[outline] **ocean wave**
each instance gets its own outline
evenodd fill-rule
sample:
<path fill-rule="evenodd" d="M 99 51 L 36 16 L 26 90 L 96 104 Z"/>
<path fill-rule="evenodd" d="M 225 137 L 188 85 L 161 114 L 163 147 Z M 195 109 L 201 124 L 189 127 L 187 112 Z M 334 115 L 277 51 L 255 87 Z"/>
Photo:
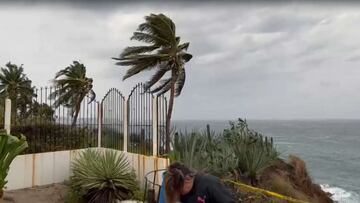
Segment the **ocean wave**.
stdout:
<path fill-rule="evenodd" d="M 360 195 L 353 192 L 347 191 L 342 188 L 336 187 L 332 187 L 327 184 L 324 184 L 320 187 L 326 192 L 328 192 L 333 195 L 332 196 L 331 198 L 335 201 L 339 203 L 359 203 L 360 201 Z"/>

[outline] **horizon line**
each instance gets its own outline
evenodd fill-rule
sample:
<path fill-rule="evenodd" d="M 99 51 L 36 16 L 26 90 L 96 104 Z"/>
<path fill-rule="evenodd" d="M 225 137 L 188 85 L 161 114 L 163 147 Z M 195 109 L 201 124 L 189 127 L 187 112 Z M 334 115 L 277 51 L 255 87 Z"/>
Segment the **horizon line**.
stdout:
<path fill-rule="evenodd" d="M 278 121 L 323 121 L 327 120 L 331 121 L 340 120 L 360 120 L 360 118 L 241 118 L 241 119 L 249 121 L 267 121 L 271 120 Z M 206 118 L 208 119 L 172 119 L 172 121 L 234 121 L 238 120 L 238 118 L 234 119 L 229 119 L 223 118 L 219 119 L 215 118 L 214 119 L 210 119 Z"/>

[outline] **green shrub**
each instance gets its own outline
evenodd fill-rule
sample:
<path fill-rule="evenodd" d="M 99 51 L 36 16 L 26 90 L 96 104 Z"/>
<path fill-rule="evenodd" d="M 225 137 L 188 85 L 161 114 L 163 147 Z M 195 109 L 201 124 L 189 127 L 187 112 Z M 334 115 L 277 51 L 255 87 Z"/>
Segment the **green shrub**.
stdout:
<path fill-rule="evenodd" d="M 171 162 L 175 161 L 179 161 L 191 168 L 200 171 L 208 172 L 218 176 L 237 175 L 235 176 L 241 175 L 249 179 L 252 183 L 256 181 L 257 177 L 263 170 L 269 166 L 278 158 L 279 154 L 273 145 L 272 137 L 269 139 L 258 133 L 249 129 L 246 121 L 239 119 L 238 123 L 230 123 L 230 128 L 224 130 L 223 134 L 217 134 L 207 126 L 207 130 L 202 132 L 182 133 L 175 133 L 172 144 L 173 150 L 168 155 Z"/>
<path fill-rule="evenodd" d="M 239 172 L 249 178 L 252 184 L 256 181 L 257 177 L 262 171 L 273 163 L 279 156 L 279 154 L 273 144 L 272 138 L 268 139 L 259 133 L 249 129 L 246 121 L 239 119 L 237 124 L 230 122 L 231 128 L 224 130 L 224 138 L 227 142 L 232 144 L 234 151 L 235 155 L 238 159 L 238 166 Z"/>
<path fill-rule="evenodd" d="M 0 200 L 1 198 L 3 193 L 2 191 L 5 186 L 7 182 L 5 179 L 8 173 L 9 168 L 11 163 L 18 154 L 19 154 L 26 149 L 28 145 L 24 136 L 21 136 L 20 139 L 14 136 L 10 135 L 3 131 L 1 131 L 0 134 Z"/>
<path fill-rule="evenodd" d="M 102 145 L 103 147 L 108 148 L 120 150 L 123 150 L 123 140 L 124 136 L 123 132 L 118 129 L 110 129 L 112 128 L 105 125 L 102 128 L 102 140 L 101 138 Z"/>
<path fill-rule="evenodd" d="M 194 131 L 189 134 L 186 132 L 184 134 L 180 132 L 174 134 L 174 138 L 172 143 L 173 149 L 168 155 L 170 162 L 181 161 L 187 166 L 191 168 L 199 171 L 203 171 L 206 167 L 205 162 L 202 158 L 208 158 L 204 155 L 206 155 L 205 148 L 206 144 L 206 140 L 204 136 L 200 133 Z"/>
<path fill-rule="evenodd" d="M 22 125 L 12 126 L 11 131 L 13 135 L 19 136 L 24 133 L 28 142 L 29 146 L 25 153 L 29 154 L 32 153 L 38 153 L 51 151 L 55 151 L 77 149 L 89 147 L 93 147 L 97 146 L 97 128 L 79 127 L 72 127 L 69 125 L 57 124 L 53 122 L 46 122 L 42 123 L 23 123 Z"/>
<path fill-rule="evenodd" d="M 144 191 L 143 191 L 139 189 L 134 191 L 133 190 L 134 194 L 132 198 L 132 200 L 136 200 L 142 202 L 144 201 L 144 197 L 145 195 Z"/>
<path fill-rule="evenodd" d="M 236 169 L 237 164 L 237 160 L 235 156 L 232 148 L 222 137 L 222 135 L 218 135 L 210 131 L 209 126 L 207 131 L 199 132 L 194 131 L 190 133 L 184 132 L 186 133 L 178 132 L 180 133 L 175 133 L 174 138 L 172 143 L 173 149 L 168 155 L 170 162 L 179 161 L 183 163 L 194 170 L 198 171 L 207 172 L 217 175 L 221 176 L 227 174 Z"/>
<path fill-rule="evenodd" d="M 145 135 L 145 131 L 141 132 L 130 132 L 128 138 L 128 152 L 141 154 L 146 155 L 152 155 L 152 148 L 153 146 L 152 141 L 153 140 L 146 136 Z"/>
<path fill-rule="evenodd" d="M 136 177 L 134 171 L 130 166 L 123 153 L 119 154 L 112 150 L 105 150 L 103 153 L 95 149 L 87 149 L 79 154 L 72 164 L 72 168 L 73 174 L 70 178 L 70 186 L 73 194 L 76 194 L 87 202 L 91 203 L 104 202 L 113 203 L 119 200 L 123 200 L 130 199 L 138 189 L 138 185 L 135 179 Z"/>

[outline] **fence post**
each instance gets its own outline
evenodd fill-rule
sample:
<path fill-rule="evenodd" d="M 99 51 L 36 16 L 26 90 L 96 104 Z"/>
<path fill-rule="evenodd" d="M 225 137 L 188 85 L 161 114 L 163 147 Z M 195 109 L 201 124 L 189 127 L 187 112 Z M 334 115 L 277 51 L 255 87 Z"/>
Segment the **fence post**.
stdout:
<path fill-rule="evenodd" d="M 102 103 L 98 102 L 97 101 L 98 113 L 98 146 L 96 147 L 100 148 L 101 146 L 101 142 L 102 126 L 103 116 L 102 107 Z"/>
<path fill-rule="evenodd" d="M 10 134 L 11 130 L 11 100 L 7 98 L 5 100 L 5 107 L 4 124 L 4 129 L 6 130 L 7 134 Z"/>
<path fill-rule="evenodd" d="M 128 112 L 128 107 L 129 97 L 124 104 L 123 108 L 124 108 L 123 112 L 124 116 L 123 114 L 124 127 L 123 142 L 123 151 L 126 152 L 128 151 L 128 123 L 129 119 Z"/>
<path fill-rule="evenodd" d="M 152 118 L 153 134 L 152 132 L 153 138 L 153 156 L 157 156 L 158 154 L 158 107 L 158 98 L 156 95 L 153 99 L 152 104 L 153 104 L 152 109 Z"/>

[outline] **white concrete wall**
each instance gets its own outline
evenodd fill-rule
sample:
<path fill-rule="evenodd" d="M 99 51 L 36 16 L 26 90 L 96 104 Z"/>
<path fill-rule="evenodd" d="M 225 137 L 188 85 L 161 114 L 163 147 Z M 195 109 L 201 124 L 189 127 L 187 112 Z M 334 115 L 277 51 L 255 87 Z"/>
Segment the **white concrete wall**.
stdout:
<path fill-rule="evenodd" d="M 68 180 L 71 173 L 71 167 L 70 169 L 71 162 L 74 158 L 81 150 L 72 150 L 70 151 L 62 151 L 22 155 L 16 157 L 10 166 L 9 173 L 7 177 L 8 182 L 6 190 L 11 190 L 51 184 L 56 183 L 60 183 L 66 180 Z M 160 169 L 165 169 L 169 163 L 167 159 L 162 158 L 152 157 L 129 153 L 126 153 L 129 163 L 134 167 L 138 180 L 142 184 L 144 184 L 144 175 L 150 171 Z M 161 173 L 157 178 L 157 183 L 161 183 Z M 126 152 L 117 151 L 121 154 Z"/>

